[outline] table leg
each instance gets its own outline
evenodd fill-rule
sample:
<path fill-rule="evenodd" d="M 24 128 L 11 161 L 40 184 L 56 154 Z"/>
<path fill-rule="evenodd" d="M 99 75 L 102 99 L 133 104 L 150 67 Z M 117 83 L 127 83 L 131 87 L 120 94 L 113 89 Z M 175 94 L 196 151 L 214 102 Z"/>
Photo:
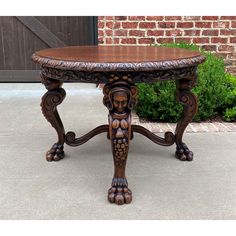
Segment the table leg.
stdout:
<path fill-rule="evenodd" d="M 66 95 L 65 89 L 61 88 L 62 82 L 59 81 L 46 78 L 47 79 L 43 78 L 42 83 L 44 84 L 48 91 L 43 95 L 41 103 L 42 112 L 49 123 L 51 123 L 52 127 L 54 127 L 56 131 L 58 136 L 58 140 L 51 148 L 46 154 L 46 160 L 49 161 L 58 161 L 64 157 L 64 152 L 65 132 L 62 121 L 61 120 L 57 110 L 57 106 L 62 103 Z"/>
<path fill-rule="evenodd" d="M 121 205 L 125 203 L 127 204 L 132 201 L 132 192 L 128 187 L 128 183 L 125 174 L 125 170 L 129 147 L 130 140 L 131 136 L 131 110 L 136 103 L 136 98 L 137 90 L 135 86 L 127 83 L 118 82 L 111 85 L 106 85 L 104 88 L 104 103 L 109 110 L 109 137 L 111 141 L 112 150 L 113 154 L 114 166 L 114 178 L 113 176 L 111 187 L 108 192 L 108 198 L 109 202 L 114 203 Z"/>
<path fill-rule="evenodd" d="M 183 134 L 185 130 L 188 125 L 192 120 L 197 111 L 198 107 L 198 101 L 196 95 L 195 95 L 191 92 L 191 88 L 192 88 L 194 84 L 194 80 L 181 79 L 176 82 L 177 92 L 177 101 L 184 107 L 182 116 L 181 120 L 177 124 L 175 132 L 176 152 L 175 154 L 177 158 L 183 161 L 191 161 L 193 158 L 193 152 L 189 150 L 187 146 L 182 140 Z"/>

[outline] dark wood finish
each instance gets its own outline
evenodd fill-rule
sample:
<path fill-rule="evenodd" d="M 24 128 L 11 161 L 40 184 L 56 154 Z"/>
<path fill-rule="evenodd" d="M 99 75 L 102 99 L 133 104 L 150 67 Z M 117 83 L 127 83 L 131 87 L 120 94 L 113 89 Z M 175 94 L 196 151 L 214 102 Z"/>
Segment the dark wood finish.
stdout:
<path fill-rule="evenodd" d="M 109 129 L 109 126 L 107 125 L 102 125 L 95 128 L 88 133 L 78 138 L 76 138 L 76 136 L 74 132 L 70 132 L 72 131 L 66 133 L 65 140 L 66 144 L 70 145 L 71 146 L 79 146 L 85 143 L 91 139 L 93 137 L 101 133 L 106 132 L 108 133 Z"/>
<path fill-rule="evenodd" d="M 46 160 L 49 161 L 57 161 L 63 158 L 64 156 L 64 152 L 65 132 L 64 127 L 57 110 L 57 106 L 62 103 L 66 95 L 65 89 L 61 88 L 62 82 L 56 80 L 52 80 L 44 77 L 42 77 L 42 82 L 45 86 L 47 88 L 48 92 L 46 92 L 42 98 L 41 106 L 42 108 L 42 112 L 46 118 L 56 130 L 58 136 L 58 140 L 46 154 Z"/>
<path fill-rule="evenodd" d="M 74 47 L 68 47 L 52 49 L 46 49 L 35 53 L 32 58 L 32 60 L 46 67 L 50 67 L 60 69 L 84 71 L 99 71 L 103 72 L 114 71 L 122 71 L 126 72 L 131 71 L 150 71 L 182 68 L 199 65 L 205 58 L 198 52 L 181 49 L 147 46 L 132 47 L 130 46 L 76 46 Z"/>
<path fill-rule="evenodd" d="M 155 143 L 164 146 L 171 146 L 175 141 L 175 135 L 171 132 L 165 132 L 164 137 L 165 138 L 162 138 L 156 135 L 145 128 L 141 126 L 137 125 L 132 125 L 131 128 L 132 131 L 138 133 L 142 134 L 143 135 L 148 138 Z"/>
<path fill-rule="evenodd" d="M 97 45 L 97 32 L 96 17 L 90 16 L 35 16 L 37 17 L 29 16 L 0 16 L 0 82 L 35 82 L 39 82 L 38 77 L 34 76 L 41 68 L 30 60 L 31 55 L 36 51 L 50 47 L 59 47 L 67 45 Z M 5 75 L 7 70 L 10 75 L 9 81 Z M 19 76 L 24 72 L 25 76 Z"/>
<path fill-rule="evenodd" d="M 111 203 L 115 203 L 119 205 L 126 203 L 130 203 L 132 200 L 132 192 L 128 187 L 128 183 L 125 174 L 125 168 L 128 154 L 129 146 L 131 135 L 131 111 L 137 103 L 137 89 L 135 85 L 130 83 L 127 81 L 114 81 L 116 82 L 105 85 L 103 89 L 104 97 L 103 101 L 104 105 L 108 108 L 109 112 L 108 121 L 109 119 L 109 138 L 111 141 L 112 150 L 113 154 L 114 164 L 115 171 L 111 186 L 108 192 L 108 199 Z"/>
<path fill-rule="evenodd" d="M 172 49 L 157 47 L 123 47 L 119 46 L 97 47 L 92 46 L 90 47 L 70 47 L 39 51 L 32 56 L 33 60 L 41 65 L 41 77 L 43 83 L 49 91 L 42 97 L 42 111 L 47 119 L 57 131 L 58 135 L 58 140 L 46 155 L 48 161 L 61 159 L 64 156 L 63 147 L 64 142 L 71 146 L 78 146 L 86 142 L 94 136 L 103 132 L 107 132 L 110 140 L 113 154 L 114 164 L 114 175 L 112 181 L 111 187 L 108 192 L 108 200 L 119 205 L 132 202 L 132 193 L 128 186 L 127 179 L 125 175 L 125 171 L 130 141 L 133 137 L 134 132 L 140 133 L 159 145 L 169 146 L 176 143 L 176 157 L 181 160 L 191 161 L 193 158 L 193 154 L 182 140 L 183 134 L 187 126 L 194 116 L 197 111 L 197 98 L 190 90 L 195 84 L 197 77 L 196 69 L 198 64 L 204 62 L 204 57 L 197 52 L 191 52 L 187 50 L 179 49 Z M 177 100 L 184 108 L 182 118 L 177 124 L 175 134 L 171 132 L 166 132 L 163 139 L 143 127 L 131 124 L 131 112 L 137 102 L 137 88 L 135 83 L 143 82 L 147 83 L 165 80 L 176 80 L 176 96 Z M 69 132 L 65 135 L 63 125 L 57 112 L 56 108 L 62 101 L 65 96 L 65 93 L 61 86 L 64 81 L 77 82 L 89 82 L 95 83 L 106 82 L 103 91 L 104 95 L 103 102 L 109 111 L 108 121 L 110 125 L 102 125 L 94 129 L 87 134 L 77 138 L 74 132 Z"/>
<path fill-rule="evenodd" d="M 178 102 L 184 107 L 183 114 L 181 119 L 178 123 L 176 127 L 175 135 L 176 137 L 176 157 L 181 160 L 184 161 L 192 161 L 193 157 L 193 152 L 189 150 L 186 144 L 182 142 L 183 133 L 187 126 L 192 120 L 197 111 L 198 107 L 198 101 L 196 95 L 193 94 L 190 90 L 195 84 L 196 78 L 197 80 L 196 73 L 192 78 L 190 77 L 187 79 L 183 79 L 176 82 L 177 88 L 177 95 L 176 97 Z"/>

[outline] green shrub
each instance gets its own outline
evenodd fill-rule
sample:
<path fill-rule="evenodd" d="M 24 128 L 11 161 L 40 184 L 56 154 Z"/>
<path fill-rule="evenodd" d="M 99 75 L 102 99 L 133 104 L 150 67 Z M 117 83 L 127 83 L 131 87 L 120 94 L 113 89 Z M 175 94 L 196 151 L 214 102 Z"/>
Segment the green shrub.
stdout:
<path fill-rule="evenodd" d="M 227 121 L 236 121 L 236 77 L 232 75 L 228 74 L 227 75 L 228 89 L 229 92 L 227 93 L 226 102 L 224 111 L 225 109 L 224 115 L 224 119 Z"/>
<path fill-rule="evenodd" d="M 196 87 L 192 91 L 198 96 L 199 102 L 199 107 L 198 112 L 194 119 L 196 121 L 205 120 L 217 116 L 222 116 L 230 99 L 233 101 L 232 95 L 228 96 L 229 90 L 229 81 L 225 72 L 225 67 L 223 59 L 209 52 L 201 51 L 206 57 L 206 61 L 202 64 L 198 66 L 198 82 Z M 175 101 L 175 81 L 168 81 L 166 82 L 158 82 L 151 84 L 138 84 L 139 94 L 139 102 L 136 108 L 136 111 L 139 116 L 145 118 L 158 121 L 175 122 L 180 118 L 182 106 Z M 195 44 L 178 43 L 174 43 L 172 44 L 165 44 L 162 46 L 172 47 L 186 48 L 190 50 L 200 50 Z"/>

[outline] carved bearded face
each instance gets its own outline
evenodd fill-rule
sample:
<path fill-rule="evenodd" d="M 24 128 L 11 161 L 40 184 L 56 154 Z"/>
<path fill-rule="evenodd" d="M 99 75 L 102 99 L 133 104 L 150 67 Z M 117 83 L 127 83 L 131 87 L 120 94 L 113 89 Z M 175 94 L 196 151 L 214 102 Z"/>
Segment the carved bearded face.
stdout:
<path fill-rule="evenodd" d="M 125 108 L 127 107 L 128 99 L 127 93 L 126 93 L 122 91 L 120 92 L 118 92 L 114 93 L 113 98 L 113 104 L 115 109 L 120 113 L 124 112 Z"/>

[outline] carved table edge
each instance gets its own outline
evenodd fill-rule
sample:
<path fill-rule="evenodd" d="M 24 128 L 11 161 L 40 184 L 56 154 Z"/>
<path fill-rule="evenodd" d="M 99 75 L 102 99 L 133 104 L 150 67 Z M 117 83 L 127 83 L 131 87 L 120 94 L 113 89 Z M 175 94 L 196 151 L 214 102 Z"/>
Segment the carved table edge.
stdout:
<path fill-rule="evenodd" d="M 41 66 L 46 67 L 61 69 L 68 70 L 74 70 L 88 72 L 96 71 L 98 72 L 119 71 L 123 72 L 136 71 L 153 71 L 160 70 L 177 69 L 179 68 L 195 66 L 205 61 L 205 56 L 201 55 L 193 57 L 181 59 L 152 62 L 151 61 L 143 62 L 134 62 L 120 63 L 122 62 L 113 63 L 105 62 L 107 63 L 100 62 L 102 63 L 93 62 L 67 61 L 38 56 L 35 52 L 32 56 L 32 60 L 36 63 L 40 64 Z"/>

